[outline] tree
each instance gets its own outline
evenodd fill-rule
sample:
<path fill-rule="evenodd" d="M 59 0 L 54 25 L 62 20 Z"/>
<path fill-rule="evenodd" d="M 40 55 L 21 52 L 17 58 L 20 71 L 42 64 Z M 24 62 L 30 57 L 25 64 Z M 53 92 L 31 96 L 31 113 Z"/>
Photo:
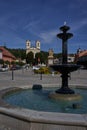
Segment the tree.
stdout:
<path fill-rule="evenodd" d="M 48 62 L 48 54 L 49 56 L 48 52 L 42 51 L 40 52 L 43 54 L 44 58 L 44 63 L 47 64 Z"/>
<path fill-rule="evenodd" d="M 5 64 L 10 65 L 10 62 L 7 60 L 6 62 L 5 60 Z"/>
<path fill-rule="evenodd" d="M 22 60 L 26 58 L 26 53 L 25 49 L 19 49 L 21 48 L 17 49 L 10 49 L 6 48 L 17 58 L 21 58 Z"/>
<path fill-rule="evenodd" d="M 36 53 L 35 58 L 36 64 L 40 63 L 42 63 L 40 64 L 45 63 L 45 61 L 43 53 L 39 52 L 40 53 Z"/>
<path fill-rule="evenodd" d="M 2 59 L 0 59 L 0 64 L 4 64 L 4 60 Z"/>
<path fill-rule="evenodd" d="M 29 52 L 26 57 L 26 60 L 27 64 L 33 64 L 34 58 L 34 56 L 32 52 Z"/>

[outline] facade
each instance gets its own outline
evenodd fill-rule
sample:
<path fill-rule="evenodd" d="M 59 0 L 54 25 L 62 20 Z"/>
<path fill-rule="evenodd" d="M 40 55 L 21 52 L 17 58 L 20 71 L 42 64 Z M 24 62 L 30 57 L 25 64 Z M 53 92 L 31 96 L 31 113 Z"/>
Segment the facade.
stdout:
<path fill-rule="evenodd" d="M 6 49 L 5 48 L 1 46 L 0 49 L 0 59 L 2 59 L 4 61 L 10 61 L 8 62 L 16 61 L 16 57 Z"/>
<path fill-rule="evenodd" d="M 35 54 L 40 52 L 40 41 L 37 40 L 35 44 L 35 47 L 31 45 L 31 41 L 30 40 L 26 40 L 26 54 L 29 54 L 27 53 L 32 52 L 34 54 L 34 58 L 35 58 Z"/>
<path fill-rule="evenodd" d="M 69 63 L 73 63 L 75 60 L 75 56 L 74 55 L 72 56 L 68 55 L 67 59 L 68 57 L 67 62 Z"/>
<path fill-rule="evenodd" d="M 75 56 L 75 60 L 78 61 L 82 59 L 83 60 L 87 60 L 87 50 L 81 50 L 80 47 L 77 51 L 77 54 Z"/>
<path fill-rule="evenodd" d="M 80 47 L 77 51 L 77 55 L 76 53 L 77 58 L 84 56 L 86 56 L 87 54 L 87 50 L 81 50 Z"/>
<path fill-rule="evenodd" d="M 75 60 L 75 56 L 68 55 L 67 58 L 67 63 L 73 63 Z M 62 64 L 62 58 L 61 57 L 57 60 L 59 60 L 58 63 L 61 64 Z"/>
<path fill-rule="evenodd" d="M 81 50 L 80 47 L 77 51 L 77 54 L 75 56 L 75 61 L 79 64 L 84 65 L 82 66 L 87 67 L 87 50 Z"/>

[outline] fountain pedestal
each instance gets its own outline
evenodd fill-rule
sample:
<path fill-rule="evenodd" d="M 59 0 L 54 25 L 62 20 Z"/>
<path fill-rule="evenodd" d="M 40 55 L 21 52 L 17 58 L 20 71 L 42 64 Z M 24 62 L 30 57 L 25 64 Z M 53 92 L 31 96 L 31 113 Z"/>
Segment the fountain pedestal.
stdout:
<path fill-rule="evenodd" d="M 51 98 L 57 100 L 69 101 L 76 100 L 74 101 L 78 100 L 81 100 L 82 98 L 83 97 L 79 94 L 65 94 L 53 92 L 49 94 L 49 98 Z"/>

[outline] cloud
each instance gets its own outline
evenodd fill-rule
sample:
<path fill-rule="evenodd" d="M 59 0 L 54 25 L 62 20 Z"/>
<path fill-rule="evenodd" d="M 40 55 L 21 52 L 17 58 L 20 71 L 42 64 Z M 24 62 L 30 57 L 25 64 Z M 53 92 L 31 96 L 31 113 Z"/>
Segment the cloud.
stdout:
<path fill-rule="evenodd" d="M 41 32 L 39 35 L 39 36 L 42 40 L 44 43 L 51 43 L 55 38 L 56 40 L 56 35 L 58 31 L 59 30 L 52 30 L 45 32 Z"/>
<path fill-rule="evenodd" d="M 40 21 L 41 20 L 34 20 L 36 21 L 32 21 L 26 24 L 23 29 L 26 29 L 30 31 L 31 28 L 35 28 Z"/>
<path fill-rule="evenodd" d="M 40 29 L 42 25 L 41 24 L 41 20 L 39 19 L 40 20 L 34 19 L 36 20 L 33 20 L 29 22 L 27 20 L 27 24 L 25 24 L 23 28 L 22 29 L 22 30 L 31 34 L 31 35 L 38 36 L 41 31 L 41 29 Z"/>
<path fill-rule="evenodd" d="M 38 20 L 37 19 L 33 21 L 32 21 L 25 25 L 23 29 L 26 30 L 33 35 L 39 38 L 39 40 L 40 38 L 42 42 L 45 43 L 51 43 L 55 38 L 56 40 L 56 35 L 58 32 L 58 30 L 56 29 L 51 29 L 51 31 L 48 27 L 45 31 L 46 26 L 45 28 L 44 24 L 46 23 L 43 24 L 42 20 L 43 22 L 43 18 L 42 18 Z"/>
<path fill-rule="evenodd" d="M 83 27 L 87 26 L 87 18 L 82 18 L 84 19 L 80 19 L 72 23 L 71 25 L 72 29 L 71 27 L 72 31 L 77 31 Z"/>

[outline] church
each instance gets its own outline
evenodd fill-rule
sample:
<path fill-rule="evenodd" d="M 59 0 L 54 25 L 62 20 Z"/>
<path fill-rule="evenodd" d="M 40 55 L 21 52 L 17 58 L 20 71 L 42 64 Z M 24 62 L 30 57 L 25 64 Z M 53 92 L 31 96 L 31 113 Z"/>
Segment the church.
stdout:
<path fill-rule="evenodd" d="M 27 53 L 32 52 L 34 54 L 34 58 L 35 58 L 35 54 L 40 52 L 40 41 L 38 39 L 35 43 L 35 46 L 33 46 L 31 45 L 31 41 L 30 40 L 26 40 L 26 54 L 29 54 Z"/>

